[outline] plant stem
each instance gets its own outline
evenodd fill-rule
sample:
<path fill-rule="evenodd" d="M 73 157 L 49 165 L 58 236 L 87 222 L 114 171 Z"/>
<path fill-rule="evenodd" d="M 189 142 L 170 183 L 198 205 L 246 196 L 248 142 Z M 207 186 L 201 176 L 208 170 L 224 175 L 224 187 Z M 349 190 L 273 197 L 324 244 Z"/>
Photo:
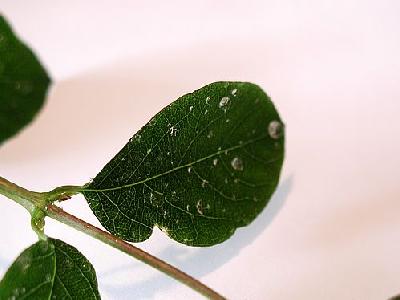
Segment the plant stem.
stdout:
<path fill-rule="evenodd" d="M 51 204 L 47 206 L 47 215 L 52 218 L 60 222 L 72 227 L 101 241 L 151 266 L 181 282 L 211 299 L 226 299 L 199 281 L 187 274 L 167 263 L 134 246 L 115 236 L 92 225 L 66 212 L 57 206 Z"/>
<path fill-rule="evenodd" d="M 30 212 L 34 221 L 34 216 L 40 208 L 47 216 L 95 238 L 145 263 L 188 286 L 210 299 L 226 299 L 202 283 L 194 278 L 169 264 L 130 244 L 121 239 L 86 222 L 66 212 L 52 203 L 57 200 L 61 201 L 69 198 L 73 195 L 79 192 L 80 187 L 71 186 L 59 187 L 50 192 L 43 193 L 33 192 L 25 189 L 0 177 L 0 193 L 20 204 Z"/>
<path fill-rule="evenodd" d="M 0 176 L 0 193 L 8 198 L 13 200 L 28 210 L 31 215 L 34 211 L 36 206 L 40 206 L 41 198 L 40 193 L 32 192 L 21 187 L 5 179 Z"/>

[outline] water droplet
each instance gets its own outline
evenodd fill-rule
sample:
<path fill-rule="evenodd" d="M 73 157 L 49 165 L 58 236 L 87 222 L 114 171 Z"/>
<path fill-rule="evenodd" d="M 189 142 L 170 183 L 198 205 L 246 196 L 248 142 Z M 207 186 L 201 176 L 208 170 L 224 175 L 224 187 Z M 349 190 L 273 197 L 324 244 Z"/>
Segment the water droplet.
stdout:
<path fill-rule="evenodd" d="M 168 150 L 167 155 L 170 155 L 170 152 Z"/>
<path fill-rule="evenodd" d="M 148 149 L 147 152 L 148 155 L 152 150 L 153 149 Z"/>
<path fill-rule="evenodd" d="M 167 217 L 167 211 L 164 211 L 163 214 L 164 219 L 168 218 Z"/>
<path fill-rule="evenodd" d="M 205 101 L 206 99 L 206 104 L 209 104 L 210 98 L 211 97 L 206 97 Z"/>
<path fill-rule="evenodd" d="M 124 161 L 126 159 L 123 157 L 122 156 L 121 161 Z"/>
<path fill-rule="evenodd" d="M 190 106 L 189 109 L 189 111 L 192 111 L 194 107 L 192 106 Z"/>
<path fill-rule="evenodd" d="M 216 157 L 213 161 L 213 165 L 216 166 L 218 162 L 218 160 Z"/>
<path fill-rule="evenodd" d="M 208 181 L 204 179 L 203 178 L 201 186 L 204 188 L 205 188 L 208 183 Z"/>
<path fill-rule="evenodd" d="M 192 167 L 190 165 L 187 169 L 188 173 L 191 173 L 192 169 Z"/>
<path fill-rule="evenodd" d="M 283 126 L 281 122 L 277 121 L 271 121 L 268 126 L 268 134 L 269 134 L 271 138 L 276 139 L 280 138 L 282 136 L 283 132 Z"/>
<path fill-rule="evenodd" d="M 237 171 L 242 171 L 243 169 L 243 163 L 241 159 L 237 157 L 236 157 L 232 159 L 231 164 L 232 168 Z"/>
<path fill-rule="evenodd" d="M 211 129 L 210 131 L 207 135 L 207 138 L 211 138 L 213 136 L 213 132 Z"/>
<path fill-rule="evenodd" d="M 224 178 L 226 179 L 224 180 L 225 184 L 228 184 L 228 178 Z"/>
<path fill-rule="evenodd" d="M 172 136 L 176 136 L 177 132 L 177 128 L 176 128 L 173 126 L 172 125 L 169 129 L 170 135 Z"/>
<path fill-rule="evenodd" d="M 237 91 L 237 89 L 236 88 L 232 90 L 231 93 L 235 98 Z"/>
<path fill-rule="evenodd" d="M 202 200 L 199 200 L 196 205 L 197 210 L 199 214 L 203 215 L 203 211 Z"/>
<path fill-rule="evenodd" d="M 225 122 L 228 123 L 230 122 L 230 119 L 226 119 Z"/>
<path fill-rule="evenodd" d="M 17 91 L 18 92 L 23 95 L 26 95 L 32 92 L 33 88 L 33 86 L 31 82 L 27 81 L 17 81 L 15 84 L 15 88 Z"/>
<path fill-rule="evenodd" d="M 230 98 L 228 97 L 222 97 L 219 103 L 219 108 L 221 108 L 225 109 L 228 104 L 229 104 L 230 100 Z"/>
<path fill-rule="evenodd" d="M 190 207 L 189 203 L 186 207 L 186 210 L 189 211 L 190 211 Z"/>
<path fill-rule="evenodd" d="M 222 147 L 218 147 L 218 151 L 221 151 L 222 149 Z"/>
<path fill-rule="evenodd" d="M 208 109 L 206 109 L 204 114 L 207 114 L 208 113 Z"/>

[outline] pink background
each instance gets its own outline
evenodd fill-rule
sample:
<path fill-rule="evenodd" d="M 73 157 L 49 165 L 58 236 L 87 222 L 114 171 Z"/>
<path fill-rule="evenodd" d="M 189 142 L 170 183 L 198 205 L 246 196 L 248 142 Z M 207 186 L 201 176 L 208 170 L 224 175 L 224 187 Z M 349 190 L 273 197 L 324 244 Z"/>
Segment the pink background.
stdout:
<path fill-rule="evenodd" d="M 216 80 L 235 80 L 250 81 L 261 85 L 273 99 L 286 123 L 287 133 L 287 154 L 280 186 L 264 213 L 249 227 L 238 230 L 233 238 L 221 245 L 207 249 L 188 248 L 172 241 L 156 230 L 151 239 L 138 246 L 171 262 L 231 299 L 386 299 L 400 292 L 400 117 L 400 1 L 79 1 L 42 1 L 0 0 L 0 12 L 6 16 L 17 32 L 41 57 L 55 81 L 46 106 L 32 125 L 0 148 L 0 175 L 31 189 L 49 190 L 58 185 L 85 183 L 99 171 L 142 125 L 163 107 L 181 95 Z M 80 249 L 92 262 L 97 269 L 100 287 L 104 299 L 199 299 L 197 294 L 137 261 L 49 219 L 46 228 L 49 235 L 62 238 Z M 0 196 L 0 273 L 4 272 L 17 253 L 35 241 L 35 235 L 29 229 L 29 216 L 22 208 Z M 81 196 L 62 205 L 65 209 L 98 224 Z"/>

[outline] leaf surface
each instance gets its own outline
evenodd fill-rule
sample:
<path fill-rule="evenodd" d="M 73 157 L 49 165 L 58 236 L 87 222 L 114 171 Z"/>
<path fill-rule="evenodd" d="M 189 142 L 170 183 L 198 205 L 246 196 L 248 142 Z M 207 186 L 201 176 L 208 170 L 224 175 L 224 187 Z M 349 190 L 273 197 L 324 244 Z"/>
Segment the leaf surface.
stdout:
<path fill-rule="evenodd" d="M 146 240 L 151 234 L 154 226 L 157 226 L 178 242 L 194 246 L 208 246 L 223 242 L 232 235 L 236 228 L 247 225 L 262 211 L 277 186 L 284 155 L 284 133 L 282 121 L 268 96 L 257 85 L 241 82 L 218 82 L 206 86 L 190 94 L 185 95 L 162 110 L 143 127 L 82 191 L 94 213 L 104 227 L 112 233 L 128 241 L 137 242 Z"/>
<path fill-rule="evenodd" d="M 40 241 L 23 251 L 10 267 L 0 283 L 0 300 L 11 299 L 101 299 L 97 289 L 97 281 L 95 271 L 90 262 L 75 248 L 67 244 L 60 240 L 52 239 L 45 241 Z"/>
<path fill-rule="evenodd" d="M 14 34 L 4 18 L 0 14 L 0 144 L 14 135 L 31 121 L 43 105 L 50 81 L 49 77 L 37 58 L 28 47 L 21 42 Z"/>

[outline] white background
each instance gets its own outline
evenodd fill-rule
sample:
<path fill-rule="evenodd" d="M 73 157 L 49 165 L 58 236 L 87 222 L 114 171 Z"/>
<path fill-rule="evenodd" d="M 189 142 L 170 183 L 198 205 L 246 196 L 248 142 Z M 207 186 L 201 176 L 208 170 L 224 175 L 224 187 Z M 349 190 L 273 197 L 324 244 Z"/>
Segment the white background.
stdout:
<path fill-rule="evenodd" d="M 17 33 L 38 53 L 55 80 L 47 104 L 33 124 L 0 148 L 0 175 L 30 189 L 45 191 L 59 185 L 87 183 L 150 117 L 179 96 L 216 80 L 238 80 L 255 82 L 263 87 L 273 99 L 287 125 L 287 154 L 280 186 L 268 207 L 249 227 L 238 230 L 233 238 L 221 245 L 207 249 L 195 249 L 179 245 L 158 232 L 139 246 L 183 269 L 231 299 L 386 299 L 400 292 L 400 120 L 400 1 L 97 1 L 40 1 L 0 0 L 0 10 L 13 25 Z M 96 241 L 48 219 L 46 230 L 49 235 L 62 238 L 80 249 L 92 262 L 97 269 L 100 289 L 105 299 L 197 299 L 198 295 L 156 271 Z M 36 240 L 29 228 L 29 215 L 20 207 L 0 196 L 0 270 L 2 274 L 19 252 Z M 65 209 L 98 224 L 82 197 L 77 197 L 62 205 Z"/>

